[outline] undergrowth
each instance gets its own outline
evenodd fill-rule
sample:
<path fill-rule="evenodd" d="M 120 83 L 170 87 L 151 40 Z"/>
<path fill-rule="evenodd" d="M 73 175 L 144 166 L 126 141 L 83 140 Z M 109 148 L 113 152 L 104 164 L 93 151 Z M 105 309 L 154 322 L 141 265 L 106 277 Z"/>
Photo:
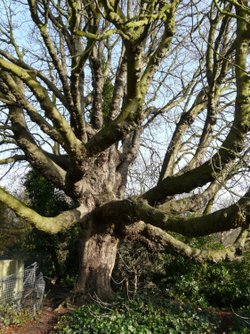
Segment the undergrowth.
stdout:
<path fill-rule="evenodd" d="M 181 305 L 175 304 L 168 300 L 161 298 L 142 296 L 133 300 L 122 300 L 113 305 L 107 305 L 94 303 L 80 307 L 68 315 L 62 317 L 53 333 L 54 334 L 128 334 L 132 333 L 137 334 L 210 334 L 222 333 L 231 334 L 248 334 L 250 330 L 248 323 L 244 321 L 245 315 L 250 309 L 245 309 L 245 313 L 241 313 L 241 317 L 235 315 L 230 317 L 230 323 L 226 324 L 226 332 L 224 331 L 225 321 L 221 315 L 214 310 L 202 309 L 185 304 Z"/>
<path fill-rule="evenodd" d="M 150 301 L 145 299 L 136 299 L 132 300 L 121 301 L 113 306 L 106 306 L 99 304 L 91 304 L 80 307 L 69 315 L 65 316 L 61 318 L 54 333 L 67 334 L 127 334 L 131 333 L 140 334 L 160 334 L 195 333 L 199 334 L 210 333 L 216 333 L 216 329 L 220 326 L 218 319 L 211 313 L 201 310 L 195 310 L 192 308 L 173 304 L 169 302 Z"/>
<path fill-rule="evenodd" d="M 33 318 L 30 312 L 26 310 L 22 309 L 18 310 L 10 306 L 4 305 L 0 305 L 0 334 L 2 333 L 2 328 L 6 326 L 13 325 L 21 325 L 29 321 Z"/>

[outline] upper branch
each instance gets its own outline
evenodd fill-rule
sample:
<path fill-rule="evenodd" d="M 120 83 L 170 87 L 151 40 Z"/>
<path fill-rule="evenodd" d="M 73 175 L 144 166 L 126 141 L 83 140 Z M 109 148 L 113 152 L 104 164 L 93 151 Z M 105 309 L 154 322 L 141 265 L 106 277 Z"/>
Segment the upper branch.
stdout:
<path fill-rule="evenodd" d="M 159 182 L 168 176 L 173 175 L 176 157 L 181 145 L 181 139 L 183 135 L 187 129 L 194 121 L 198 114 L 202 112 L 206 108 L 207 104 L 206 93 L 206 89 L 202 89 L 197 96 L 196 99 L 190 109 L 182 114 L 173 134 L 172 138 L 169 145 L 163 162 L 162 167 L 159 178 Z"/>
<path fill-rule="evenodd" d="M 5 158 L 0 159 L 0 165 L 8 164 L 10 163 L 14 163 L 20 161 L 26 161 L 27 159 L 28 158 L 24 155 L 13 155 L 13 156 Z"/>
<path fill-rule="evenodd" d="M 123 31 L 122 36 L 126 51 L 127 71 L 127 77 L 126 96 L 120 112 L 114 120 L 107 124 L 95 135 L 91 139 L 86 146 L 90 154 L 96 154 L 122 139 L 141 125 L 142 121 L 148 115 L 143 113 L 143 107 L 146 94 L 151 83 L 155 72 L 158 68 L 160 63 L 164 58 L 169 47 L 174 30 L 174 15 L 179 1 L 174 0 L 168 4 L 158 7 L 156 15 L 156 7 L 150 9 L 154 13 L 152 17 L 144 12 L 139 21 L 133 20 L 127 20 L 121 9 L 117 8 L 107 1 L 101 1 L 106 12 L 105 17 L 118 28 Z M 145 70 L 144 49 L 144 45 L 152 19 L 163 21 L 165 27 L 161 33 L 162 37 L 156 50 L 149 60 Z"/>
<path fill-rule="evenodd" d="M 16 65 L 9 62 L 4 59 L 0 58 L 0 67 L 12 73 L 23 81 L 32 91 L 36 97 L 44 111 L 46 116 L 52 121 L 54 125 L 58 130 L 60 134 L 64 139 L 64 146 L 66 150 L 74 154 L 82 152 L 83 147 L 81 142 L 76 137 L 74 133 L 69 125 L 65 119 L 59 112 L 55 105 L 51 100 L 48 94 L 46 89 L 42 86 L 36 78 L 35 74 Z"/>
<path fill-rule="evenodd" d="M 175 16 L 176 8 L 179 2 L 178 0 L 173 0 L 170 6 L 171 7 L 165 6 L 165 10 L 163 18 L 164 28 L 160 42 L 158 46 L 150 58 L 147 65 L 141 80 L 145 90 L 147 89 L 152 80 L 153 76 L 157 70 L 161 61 L 163 60 L 167 53 L 173 37 L 175 30 Z"/>
<path fill-rule="evenodd" d="M 20 85 L 21 83 L 19 79 L 15 78 L 17 80 L 14 80 L 10 74 L 6 72 L 0 71 L 2 77 L 5 81 L 5 84 L 8 85 L 8 88 L 15 98 L 15 101 L 11 102 L 9 102 L 9 105 L 12 104 L 21 108 L 24 108 L 28 113 L 28 114 L 33 122 L 34 122 L 40 127 L 42 131 L 48 135 L 54 140 L 63 145 L 63 139 L 55 128 L 48 123 L 37 111 L 33 106 L 27 99 L 25 96 L 24 92 L 20 89 Z M 0 95 L 0 100 L 2 100 L 1 97 Z"/>
<path fill-rule="evenodd" d="M 94 47 L 90 58 L 90 62 L 92 73 L 93 98 L 93 106 L 91 116 L 91 122 L 94 128 L 98 129 L 102 128 L 103 124 L 103 96 L 104 78 L 102 68 L 103 65 L 100 58 L 99 57 L 98 51 L 96 47 Z"/>
<path fill-rule="evenodd" d="M 235 66 L 237 93 L 235 104 L 235 109 L 234 120 L 230 130 L 222 145 L 215 155 L 211 159 L 200 166 L 184 173 L 181 175 L 170 176 L 160 181 L 158 185 L 145 193 L 142 198 L 147 199 L 151 204 L 164 201 L 167 196 L 188 192 L 192 190 L 216 179 L 216 175 L 232 161 L 237 158 L 238 154 L 242 151 L 245 145 L 248 132 L 250 128 L 250 78 L 247 72 L 247 61 L 250 37 L 247 36 L 248 26 L 246 22 L 238 19 L 237 24 L 236 53 Z M 244 15 L 244 13 L 239 14 Z"/>
<path fill-rule="evenodd" d="M 69 105 L 73 105 L 72 97 L 71 94 L 70 89 L 67 78 L 67 70 L 63 63 L 60 60 L 58 56 L 57 52 L 51 39 L 49 35 L 47 26 L 48 24 L 48 12 L 47 6 L 44 1 L 45 10 L 44 11 L 44 22 L 42 22 L 39 16 L 38 11 L 38 5 L 36 1 L 34 0 L 28 0 L 31 16 L 34 22 L 38 28 L 40 32 L 43 39 L 45 45 L 50 55 L 54 65 L 59 75 L 62 85 L 64 93 Z"/>
<path fill-rule="evenodd" d="M 59 188 L 64 188 L 65 176 L 65 171 L 61 168 L 55 163 L 39 148 L 34 139 L 28 130 L 23 113 L 23 112 L 20 108 L 9 106 L 10 114 L 10 118 L 12 125 L 12 130 L 17 144 L 23 151 L 25 154 L 27 162 L 28 161 L 44 175 L 46 175 L 48 179 L 52 180 Z"/>
<path fill-rule="evenodd" d="M 68 108 L 69 107 L 65 98 L 63 94 L 62 93 L 51 80 L 50 81 L 46 75 L 45 75 L 40 71 L 27 64 L 23 61 L 19 59 L 17 59 L 5 51 L 4 50 L 0 50 L 0 55 L 1 55 L 12 63 L 35 74 L 38 78 L 42 80 L 47 86 L 55 95 L 66 108 Z"/>

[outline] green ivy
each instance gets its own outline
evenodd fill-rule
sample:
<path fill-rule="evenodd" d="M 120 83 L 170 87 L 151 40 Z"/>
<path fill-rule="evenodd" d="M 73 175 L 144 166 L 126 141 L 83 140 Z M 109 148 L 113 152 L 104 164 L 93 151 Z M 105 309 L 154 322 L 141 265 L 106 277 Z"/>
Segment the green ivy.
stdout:
<path fill-rule="evenodd" d="M 188 308 L 183 306 L 178 306 L 166 301 L 156 304 L 152 302 L 140 299 L 121 302 L 112 307 L 105 307 L 99 304 L 94 304 L 86 305 L 74 311 L 72 314 L 62 317 L 58 324 L 57 329 L 54 333 L 67 334 L 88 334 L 92 333 L 99 334 L 127 334 L 131 333 L 140 334 L 160 334 L 195 333 L 199 334 L 210 333 L 214 333 L 219 326 L 219 322 L 212 314 L 200 310 L 196 311 L 192 308 Z"/>
<path fill-rule="evenodd" d="M 168 272 L 168 277 L 162 285 L 166 292 L 168 297 L 172 298 L 174 296 L 186 302 L 197 304 L 201 306 L 225 307 L 229 308 L 232 304 L 235 308 L 250 304 L 250 277 L 249 273 L 250 265 L 250 254 L 247 254 L 242 262 L 227 262 L 216 264 L 212 263 L 198 264 L 180 257 L 175 257 L 173 260 L 166 263 L 166 272 Z"/>
<path fill-rule="evenodd" d="M 250 304 L 250 252 L 244 254 L 244 259 L 240 261 L 216 263 L 197 263 L 192 260 L 176 255 L 152 252 L 147 251 L 137 243 L 126 243 L 121 245 L 118 258 L 114 272 L 114 276 L 115 282 L 124 282 L 121 285 L 114 283 L 114 288 L 118 291 L 123 291 L 132 296 L 136 294 L 152 294 L 164 295 L 166 298 L 203 307 L 221 307 L 230 309 L 231 305 L 237 309 Z M 215 239 L 206 237 L 207 238 L 192 238 L 192 244 L 205 248 L 218 247 Z"/>

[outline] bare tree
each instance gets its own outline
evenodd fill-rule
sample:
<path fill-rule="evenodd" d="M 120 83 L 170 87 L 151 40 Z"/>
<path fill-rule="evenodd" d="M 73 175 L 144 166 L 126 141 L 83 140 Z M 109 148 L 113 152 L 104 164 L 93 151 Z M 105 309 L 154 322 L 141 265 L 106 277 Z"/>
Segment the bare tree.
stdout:
<path fill-rule="evenodd" d="M 215 261 L 233 257 L 243 250 L 248 234 L 250 205 L 249 190 L 229 207 L 212 212 L 211 206 L 220 188 L 241 170 L 248 147 L 247 139 L 250 122 L 249 36 L 249 1 L 207 1 L 206 6 L 200 1 L 157 0 L 151 1 L 129 1 L 41 0 L 16 1 L 6 0 L 1 3 L 6 15 L 1 18 L 0 81 L 1 123 L 1 164 L 27 163 L 79 204 L 74 209 L 63 212 L 55 217 L 43 217 L 0 187 L 0 200 L 21 217 L 32 222 L 38 229 L 54 234 L 80 223 L 82 229 L 82 243 L 81 266 L 75 291 L 85 293 L 95 293 L 104 299 L 112 294 L 110 281 L 119 242 L 126 235 L 137 236 L 201 261 L 208 259 Z M 219 251 L 207 251 L 193 248 L 168 233 L 175 232 L 185 236 L 201 236 L 237 227 L 243 228 L 234 245 Z M 134 187 L 132 196 L 127 190 L 135 180 L 131 169 L 137 157 L 149 161 L 157 161 L 158 165 L 151 172 L 151 179 L 146 188 Z"/>

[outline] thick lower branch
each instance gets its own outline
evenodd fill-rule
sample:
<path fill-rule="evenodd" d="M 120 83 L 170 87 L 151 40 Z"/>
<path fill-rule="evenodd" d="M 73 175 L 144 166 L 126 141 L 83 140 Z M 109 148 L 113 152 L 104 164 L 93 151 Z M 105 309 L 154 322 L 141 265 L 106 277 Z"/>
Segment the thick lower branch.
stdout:
<path fill-rule="evenodd" d="M 151 206 L 145 201 L 135 199 L 116 201 L 111 201 L 97 208 L 94 212 L 96 218 L 105 222 L 114 222 L 116 225 L 118 230 L 122 230 L 125 226 L 132 224 L 137 221 L 141 220 L 148 224 L 153 225 L 167 231 L 177 232 L 185 236 L 195 237 L 208 235 L 214 233 L 228 230 L 239 227 L 248 227 L 250 220 L 250 191 L 238 202 L 228 207 L 206 215 L 202 215 L 198 217 L 186 217 L 174 216 L 161 210 L 155 208 Z"/>
<path fill-rule="evenodd" d="M 57 233 L 68 229 L 77 223 L 83 221 L 84 217 L 87 215 L 88 211 L 87 207 L 81 206 L 77 208 L 69 210 L 62 213 L 54 217 L 45 217 L 40 215 L 36 212 L 27 206 L 27 205 L 10 194 L 2 188 L 0 188 L 0 202 L 1 202 L 11 209 L 20 217 L 27 221 L 31 222 L 37 228 L 42 231 L 52 234 L 57 234 Z"/>
<path fill-rule="evenodd" d="M 227 248 L 216 250 L 204 250 L 189 246 L 189 245 L 175 238 L 169 234 L 162 230 L 156 227 L 149 224 L 144 224 L 143 229 L 141 233 L 151 240 L 159 244 L 168 251 L 173 251 L 178 253 L 185 257 L 191 258 L 199 262 L 220 262 L 224 260 L 229 260 L 231 261 L 237 259 L 242 252 L 242 243 L 239 242 L 232 246 Z M 247 231 L 243 231 L 243 237 L 247 236 Z"/>
<path fill-rule="evenodd" d="M 250 203 L 249 194 L 246 198 L 233 205 L 232 205 L 227 208 L 216 211 L 210 214 L 197 217 L 187 217 L 171 216 L 160 210 L 153 208 L 146 203 L 136 204 L 136 210 L 139 219 L 168 231 L 176 232 L 186 236 L 194 237 L 207 235 L 218 232 L 225 231 L 235 228 L 247 226 L 249 223 L 249 219 Z"/>

